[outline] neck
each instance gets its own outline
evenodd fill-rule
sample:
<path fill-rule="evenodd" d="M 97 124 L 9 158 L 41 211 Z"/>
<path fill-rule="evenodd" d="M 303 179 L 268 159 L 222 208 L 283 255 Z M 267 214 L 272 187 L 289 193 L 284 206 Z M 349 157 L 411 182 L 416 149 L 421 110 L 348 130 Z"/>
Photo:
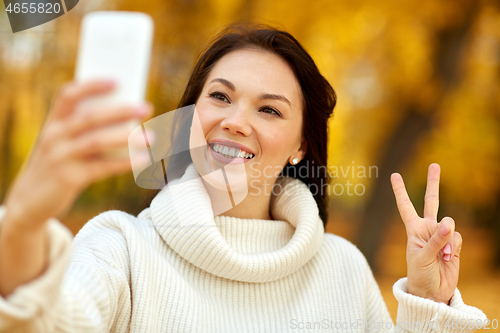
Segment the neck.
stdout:
<path fill-rule="evenodd" d="M 262 194 L 257 196 L 249 193 L 245 199 L 234 207 L 220 214 L 222 216 L 226 216 L 240 218 L 251 219 L 272 220 L 269 210 L 270 206 L 270 196 Z"/>

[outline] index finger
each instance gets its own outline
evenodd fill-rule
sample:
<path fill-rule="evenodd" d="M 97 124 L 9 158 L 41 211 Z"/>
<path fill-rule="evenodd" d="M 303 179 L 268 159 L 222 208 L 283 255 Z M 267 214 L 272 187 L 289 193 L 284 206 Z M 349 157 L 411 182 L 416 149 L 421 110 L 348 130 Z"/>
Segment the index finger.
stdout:
<path fill-rule="evenodd" d="M 69 83 L 62 87 L 55 100 L 51 114 L 49 116 L 50 118 L 61 119 L 65 117 L 73 111 L 76 106 L 82 99 L 95 95 L 104 93 L 111 90 L 111 88 L 115 86 L 115 82 L 111 80 L 94 80 L 82 83 L 74 82 Z"/>
<path fill-rule="evenodd" d="M 392 186 L 396 199 L 398 209 L 401 216 L 405 225 L 414 219 L 418 217 L 418 215 L 408 195 L 402 178 L 399 173 L 393 173 L 391 176 L 391 180 Z"/>
<path fill-rule="evenodd" d="M 146 102 L 138 106 L 127 106 L 123 105 L 111 106 L 102 106 L 87 110 L 69 119 L 66 125 L 64 134 L 67 136 L 74 137 L 86 131 L 94 128 L 116 123 L 122 122 L 135 119 L 134 123 L 138 123 L 130 129 L 132 131 L 135 127 L 140 126 L 139 119 L 151 113 L 153 109 L 153 104 Z"/>

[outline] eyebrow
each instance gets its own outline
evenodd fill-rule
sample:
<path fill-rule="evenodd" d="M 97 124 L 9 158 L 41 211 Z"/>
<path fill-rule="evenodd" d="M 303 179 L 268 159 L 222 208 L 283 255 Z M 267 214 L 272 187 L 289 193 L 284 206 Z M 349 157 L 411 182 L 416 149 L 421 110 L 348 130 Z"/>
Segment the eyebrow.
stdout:
<path fill-rule="evenodd" d="M 264 93 L 259 94 L 259 99 L 263 100 L 267 99 L 276 100 L 282 101 L 288 103 L 291 107 L 291 103 L 285 96 L 281 95 Z M 214 82 L 218 82 L 223 84 L 228 87 L 231 91 L 235 92 L 236 88 L 235 88 L 234 84 L 227 80 L 222 78 L 214 78 L 210 83 Z"/>

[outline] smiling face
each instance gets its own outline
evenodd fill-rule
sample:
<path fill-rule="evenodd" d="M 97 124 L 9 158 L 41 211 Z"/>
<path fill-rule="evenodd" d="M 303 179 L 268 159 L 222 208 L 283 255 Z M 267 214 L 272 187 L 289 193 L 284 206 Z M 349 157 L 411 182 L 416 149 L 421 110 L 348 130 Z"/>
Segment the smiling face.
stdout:
<path fill-rule="evenodd" d="M 266 51 L 255 49 L 244 49 L 228 53 L 217 62 L 209 74 L 202 91 L 196 103 L 196 108 L 206 141 L 209 145 L 213 164 L 217 167 L 222 167 L 234 159 L 233 163 L 244 163 L 250 193 L 263 186 L 271 186 L 285 165 L 296 158 L 300 161 L 304 157 L 306 146 L 302 134 L 302 98 L 300 86 L 289 64 L 278 56 Z"/>

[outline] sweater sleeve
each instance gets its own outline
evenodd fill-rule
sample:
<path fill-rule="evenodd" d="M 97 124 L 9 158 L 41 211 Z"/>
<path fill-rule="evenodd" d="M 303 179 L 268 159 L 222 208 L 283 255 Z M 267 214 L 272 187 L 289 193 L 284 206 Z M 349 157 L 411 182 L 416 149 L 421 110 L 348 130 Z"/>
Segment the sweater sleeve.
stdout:
<path fill-rule="evenodd" d="M 362 258 L 366 267 L 366 275 L 367 277 L 366 282 L 367 286 L 366 301 L 366 320 L 363 324 L 367 333 L 383 332 L 386 333 L 394 332 L 394 325 L 377 283 L 369 266 L 364 257 Z"/>
<path fill-rule="evenodd" d="M 5 298 L 0 297 L 0 332 L 107 332 L 111 330 L 118 332 L 128 331 L 131 306 L 128 280 L 122 269 L 117 268 L 105 250 L 93 248 L 84 242 L 80 242 L 76 245 L 72 245 L 73 236 L 67 228 L 57 220 L 53 218 L 49 220 L 47 229 L 49 236 L 49 255 L 47 268 L 39 277 L 25 284 L 19 286 Z M 5 208 L 0 205 L 0 222 L 5 213 Z"/>
<path fill-rule="evenodd" d="M 448 332 L 452 333 L 473 332 L 486 324 L 487 317 L 480 309 L 464 304 L 458 289 L 456 289 L 452 298 L 449 306 L 443 303 L 439 303 L 431 300 L 412 295 L 407 292 L 407 278 L 402 278 L 394 284 L 393 291 L 395 297 L 398 301 L 398 310 L 396 326 L 399 327 L 407 326 L 404 332 L 436 332 L 443 333 Z"/>

